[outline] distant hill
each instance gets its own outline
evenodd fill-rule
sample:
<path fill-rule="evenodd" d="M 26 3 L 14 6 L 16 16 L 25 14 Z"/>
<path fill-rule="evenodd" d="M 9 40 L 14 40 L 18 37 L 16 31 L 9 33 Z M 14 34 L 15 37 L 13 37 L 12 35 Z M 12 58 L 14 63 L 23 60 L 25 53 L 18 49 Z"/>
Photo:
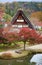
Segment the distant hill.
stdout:
<path fill-rule="evenodd" d="M 12 16 L 16 13 L 19 8 L 23 9 L 23 10 L 27 17 L 28 16 L 31 14 L 31 13 L 39 11 L 42 11 L 42 3 L 36 2 L 13 2 L 11 3 L 6 3 L 4 4 L 0 3 L 0 7 L 3 7 L 4 5 L 5 9 L 5 13 L 6 13 Z"/>

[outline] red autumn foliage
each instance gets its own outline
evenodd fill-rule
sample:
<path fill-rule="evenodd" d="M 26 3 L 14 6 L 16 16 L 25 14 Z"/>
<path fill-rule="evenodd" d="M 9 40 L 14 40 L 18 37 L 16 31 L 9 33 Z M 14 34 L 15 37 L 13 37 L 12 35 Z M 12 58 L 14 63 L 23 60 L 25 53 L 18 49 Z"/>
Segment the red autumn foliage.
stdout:
<path fill-rule="evenodd" d="M 23 41 L 27 41 L 29 39 L 30 35 L 30 28 L 22 28 L 21 30 L 20 28 L 19 36 Z"/>
<path fill-rule="evenodd" d="M 30 39 L 28 40 L 32 41 L 32 44 L 37 42 L 38 37 L 40 36 L 35 30 L 31 30 L 30 35 Z"/>
<path fill-rule="evenodd" d="M 0 28 L 0 36 L 2 36 L 3 28 Z"/>
<path fill-rule="evenodd" d="M 0 28 L 0 43 L 2 43 L 2 39 L 3 33 L 2 35 L 3 29 L 4 28 Z"/>
<path fill-rule="evenodd" d="M 10 42 L 16 41 L 17 39 L 18 34 L 13 32 L 8 32 L 10 33 L 5 33 L 4 36 L 5 40 L 6 39 Z"/>
<path fill-rule="evenodd" d="M 28 41 L 33 42 L 30 44 L 41 43 L 42 43 L 42 36 L 36 32 L 37 31 L 29 28 L 22 28 L 19 33 L 20 36 L 19 37 L 24 41 L 30 40 Z"/>
<path fill-rule="evenodd" d="M 24 42 L 25 42 L 29 40 L 31 42 L 33 42 L 29 44 L 41 43 L 42 43 L 42 36 L 35 31 L 35 30 L 28 28 L 21 28 L 19 33 L 15 32 L 9 32 L 8 34 L 8 32 L 4 34 L 2 34 L 3 29 L 0 29 L 0 35 L 1 37 L 6 39 L 10 42 L 12 42 L 22 40 Z M 0 42 L 4 41 L 2 40 L 4 39 L 1 40 L 0 38 Z"/>
<path fill-rule="evenodd" d="M 38 44 L 42 43 L 42 35 L 39 35 L 39 36 L 36 41 Z"/>

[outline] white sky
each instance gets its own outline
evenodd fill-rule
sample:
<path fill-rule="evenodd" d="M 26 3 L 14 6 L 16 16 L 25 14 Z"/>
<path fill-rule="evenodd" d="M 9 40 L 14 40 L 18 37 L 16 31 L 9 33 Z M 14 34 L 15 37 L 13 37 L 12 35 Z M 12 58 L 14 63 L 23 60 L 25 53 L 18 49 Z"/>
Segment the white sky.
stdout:
<path fill-rule="evenodd" d="M 27 1 L 27 2 L 31 1 L 34 2 L 32 1 L 37 2 L 42 2 L 42 0 L 0 0 L 0 4 L 2 1 L 2 3 L 6 2 L 10 2 L 17 1 L 15 2 L 19 1 L 22 2 L 20 1 L 25 2 Z"/>

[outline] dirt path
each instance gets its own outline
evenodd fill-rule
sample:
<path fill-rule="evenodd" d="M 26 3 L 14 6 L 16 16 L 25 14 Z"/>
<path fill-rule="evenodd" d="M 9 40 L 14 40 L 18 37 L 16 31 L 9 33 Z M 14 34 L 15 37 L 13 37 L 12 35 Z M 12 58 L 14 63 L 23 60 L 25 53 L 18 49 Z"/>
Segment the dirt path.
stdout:
<path fill-rule="evenodd" d="M 26 50 L 29 50 L 38 52 L 42 52 L 42 44 L 36 44 L 38 45 L 29 46 L 31 47 L 26 47 Z"/>

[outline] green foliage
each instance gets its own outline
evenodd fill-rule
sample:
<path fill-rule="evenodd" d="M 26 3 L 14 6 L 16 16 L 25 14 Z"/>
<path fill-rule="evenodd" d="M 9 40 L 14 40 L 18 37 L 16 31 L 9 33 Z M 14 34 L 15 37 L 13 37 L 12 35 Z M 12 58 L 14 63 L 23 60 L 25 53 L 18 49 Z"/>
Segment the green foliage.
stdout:
<path fill-rule="evenodd" d="M 2 26 L 4 25 L 0 24 L 0 28 L 4 27 Z"/>
<path fill-rule="evenodd" d="M 11 20 L 11 16 L 7 14 L 4 14 L 3 18 L 6 22 L 10 22 Z"/>

